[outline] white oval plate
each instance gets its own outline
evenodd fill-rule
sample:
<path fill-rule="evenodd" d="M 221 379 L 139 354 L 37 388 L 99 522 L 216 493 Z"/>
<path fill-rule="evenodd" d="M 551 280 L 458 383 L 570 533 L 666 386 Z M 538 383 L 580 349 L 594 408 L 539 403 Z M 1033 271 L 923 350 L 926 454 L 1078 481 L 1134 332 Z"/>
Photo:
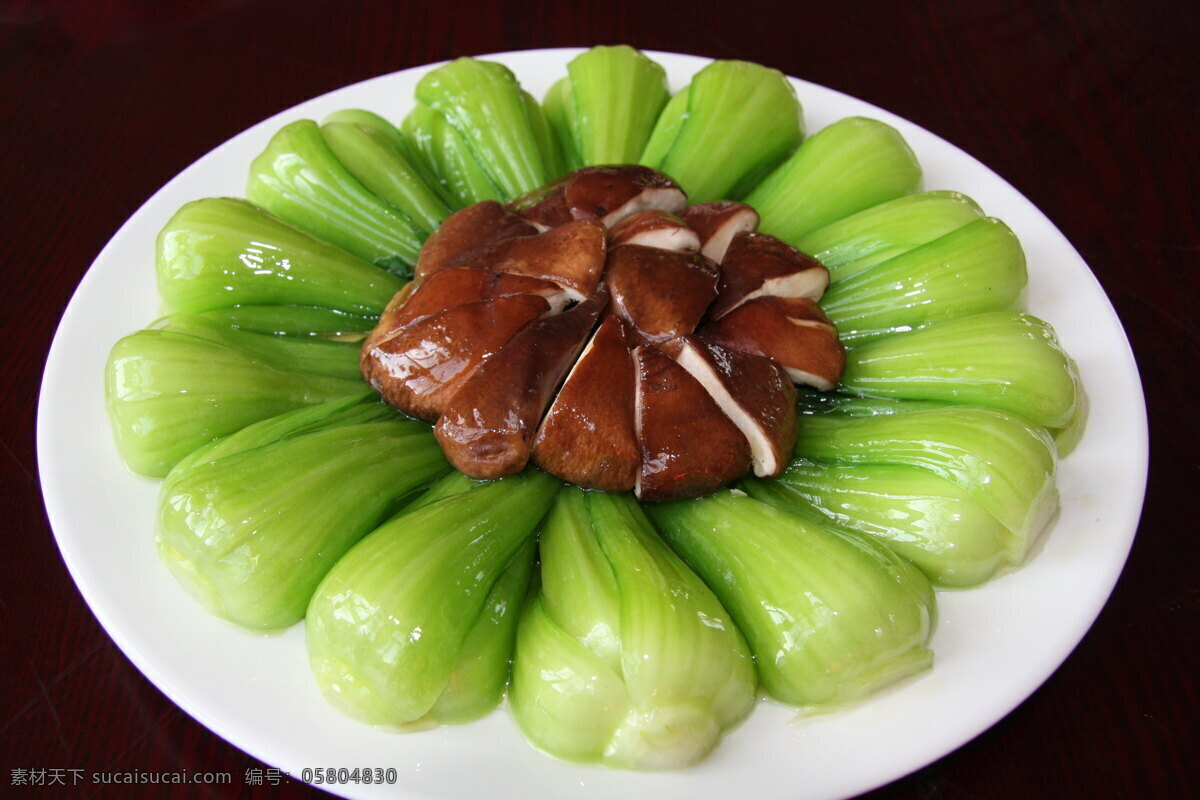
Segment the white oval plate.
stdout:
<path fill-rule="evenodd" d="M 132 662 L 170 698 L 209 729 L 261 760 L 296 776 L 306 767 L 395 767 L 397 786 L 350 784 L 331 788 L 353 798 L 630 798 L 829 798 L 855 794 L 892 781 L 954 750 L 999 720 L 1032 693 L 1070 653 L 1098 615 L 1125 561 L 1139 518 L 1146 480 L 1147 444 L 1145 409 L 1137 369 L 1119 321 L 1097 281 L 1069 242 L 1026 198 L 978 161 L 925 130 L 881 109 L 826 88 L 794 79 L 810 133 L 846 115 L 864 115 L 884 120 L 901 130 L 924 166 L 927 188 L 962 190 L 1014 229 L 1026 249 L 1030 269 L 1029 310 L 1054 325 L 1064 345 L 1077 361 L 1092 405 L 1087 432 L 1077 451 L 1060 465 L 1061 512 L 1042 548 L 1028 565 L 975 590 L 939 593 L 940 619 L 932 645 L 936 655 L 932 671 L 851 709 L 798 721 L 788 709 L 765 703 L 700 766 L 677 772 L 642 775 L 559 763 L 530 749 L 503 710 L 470 725 L 412 734 L 387 733 L 347 720 L 323 701 L 308 673 L 302 625 L 270 638 L 242 631 L 209 615 L 174 583 L 157 559 L 151 535 L 157 484 L 135 477 L 123 467 L 113 443 L 103 401 L 103 365 L 113 342 L 157 317 L 153 261 L 155 234 L 183 202 L 212 195 L 241 196 L 249 163 L 282 124 L 301 117 L 320 118 L 339 108 L 364 107 L 399 121 L 411 106 L 415 85 L 429 65 L 373 79 L 310 100 L 256 125 L 202 157 L 153 196 L 116 234 L 89 269 L 65 313 L 49 355 L 40 400 L 37 447 L 46 507 L 67 567 L 96 617 Z M 579 49 L 560 49 L 488 55 L 510 67 L 535 96 L 541 97 Z M 673 91 L 708 62 L 707 58 L 651 52 L 666 68 Z"/>

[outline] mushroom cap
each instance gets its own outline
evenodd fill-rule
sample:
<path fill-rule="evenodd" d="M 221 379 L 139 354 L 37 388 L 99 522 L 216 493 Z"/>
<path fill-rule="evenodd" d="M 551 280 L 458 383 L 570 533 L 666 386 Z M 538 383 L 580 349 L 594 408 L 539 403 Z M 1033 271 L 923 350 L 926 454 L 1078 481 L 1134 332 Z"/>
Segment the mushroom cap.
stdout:
<path fill-rule="evenodd" d="M 457 261 L 469 253 L 503 239 L 534 235 L 539 231 L 522 217 L 494 201 L 484 201 L 466 207 L 450 215 L 426 240 L 419 254 L 414 277 L 420 279 Z"/>
<path fill-rule="evenodd" d="M 381 325 L 388 330 L 395 330 L 454 306 L 500 297 L 525 294 L 544 297 L 556 313 L 565 306 L 566 298 L 563 290 L 555 283 L 537 278 L 470 267 L 447 267 L 430 275 L 421 282 L 412 284 L 416 287 L 407 298 L 399 304 L 386 310 L 381 318 Z"/>
<path fill-rule="evenodd" d="M 718 319 L 747 301 L 761 296 L 800 297 L 815 301 L 820 299 L 829 283 L 829 272 L 820 262 L 772 236 L 759 233 L 742 232 L 734 236 L 721 265 L 721 276 L 717 298 L 710 310 L 710 317 Z"/>
<path fill-rule="evenodd" d="M 744 475 L 751 465 L 750 448 L 745 436 L 720 408 L 701 384 L 670 357 L 652 345 L 641 345 L 634 350 L 638 370 L 635 421 L 642 458 L 635 489 L 638 499 L 651 501 L 695 497 L 708 493 Z"/>
<path fill-rule="evenodd" d="M 563 377 L 572 366 L 609 299 L 607 291 L 602 287 L 587 300 L 560 314 L 545 317 L 523 328 L 495 355 L 481 364 L 445 405 L 433 430 L 449 462 L 467 476 L 478 479 L 493 479 L 515 474 L 525 468 L 530 456 L 534 437 L 547 406 Z"/>
<path fill-rule="evenodd" d="M 704 339 L 727 349 L 766 356 L 782 366 L 792 380 L 825 391 L 835 388 L 845 364 L 845 355 L 835 328 L 814 301 L 804 298 L 760 297 L 743 304 L 724 316 L 703 326 L 697 333 Z"/>
<path fill-rule="evenodd" d="M 574 172 L 564 186 L 564 201 L 574 219 L 598 218 L 608 227 L 613 227 L 630 215 L 642 210 L 657 209 L 675 213 L 686 207 L 686 196 L 681 188 L 667 175 L 647 167 L 635 165 L 585 167 Z"/>
<path fill-rule="evenodd" d="M 582 301 L 596 291 L 605 267 L 605 257 L 607 248 L 605 227 L 597 221 L 585 219 L 573 221 L 536 235 L 502 240 L 463 256 L 454 263 L 459 266 L 469 266 L 548 280 L 564 288 L 573 300 Z"/>
<path fill-rule="evenodd" d="M 647 342 L 662 342 L 693 332 L 716 295 L 718 278 L 716 265 L 699 254 L 676 252 L 637 245 L 624 245 L 612 248 L 604 278 L 612 294 L 614 311 L 629 324 L 633 333 L 641 340 Z"/>
<path fill-rule="evenodd" d="M 696 252 L 700 250 L 700 240 L 697 234 L 678 217 L 670 212 L 654 209 L 646 209 L 631 215 L 610 229 L 608 235 L 610 246 L 632 244 L 681 252 Z"/>
<path fill-rule="evenodd" d="M 530 460 L 548 472 L 585 488 L 634 492 L 646 502 L 704 495 L 753 470 L 758 476 L 777 476 L 788 463 L 796 434 L 795 381 L 830 390 L 835 386 L 846 360 L 835 330 L 816 303 L 829 281 L 822 264 L 775 238 L 753 232 L 759 216 L 745 203 L 716 202 L 685 208 L 686 198 L 670 178 L 651 169 L 635 165 L 583 168 L 508 204 L 480 203 L 452 215 L 422 251 L 417 278 L 395 295 L 363 346 L 362 373 L 387 401 L 412 415 L 435 421 L 434 432 L 448 460 L 470 478 L 493 479 L 521 472 Z"/>
<path fill-rule="evenodd" d="M 547 472 L 582 487 L 607 491 L 629 491 L 634 489 L 641 460 L 634 420 L 636 372 L 623 321 L 610 313 L 599 326 L 572 369 L 538 429 L 532 453 L 534 463 Z"/>
<path fill-rule="evenodd" d="M 694 336 L 687 336 L 663 348 L 706 389 L 711 397 L 748 440 L 754 473 L 760 477 L 773 477 L 782 473 L 790 460 L 796 437 L 796 391 L 785 370 L 774 361 L 764 356 L 730 350 Z"/>
<path fill-rule="evenodd" d="M 668 176 L 651 168 L 638 165 L 586 166 L 512 201 L 507 207 L 543 231 L 580 219 L 599 219 L 606 227 L 613 227 L 627 217 L 641 210 L 654 209 L 676 212 L 686 207 L 686 196 L 678 185 Z"/>
<path fill-rule="evenodd" d="M 701 253 L 719 264 L 723 262 L 728 246 L 736 234 L 743 232 L 753 232 L 761 220 L 756 210 L 747 204 L 730 201 L 718 201 L 688 206 L 680 212 L 681 218 L 697 232 L 702 244 Z"/>
<path fill-rule="evenodd" d="M 548 230 L 571 221 L 574 219 L 565 201 L 564 188 L 571 175 L 567 174 L 507 203 L 506 208 L 517 214 L 541 231 Z"/>
<path fill-rule="evenodd" d="M 364 343 L 360 361 L 363 376 L 385 401 L 413 416 L 431 421 L 436 419 L 455 392 L 480 366 L 496 354 L 520 331 L 548 312 L 550 306 L 543 297 L 517 295 L 458 305 L 408 325 L 391 330 L 377 327 Z M 473 332 L 469 337 L 461 334 L 466 330 Z"/>

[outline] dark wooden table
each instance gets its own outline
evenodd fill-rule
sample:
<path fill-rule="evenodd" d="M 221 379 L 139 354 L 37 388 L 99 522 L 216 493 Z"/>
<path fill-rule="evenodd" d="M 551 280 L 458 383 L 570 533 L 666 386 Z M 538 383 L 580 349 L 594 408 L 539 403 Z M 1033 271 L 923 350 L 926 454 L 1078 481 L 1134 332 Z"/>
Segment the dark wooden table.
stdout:
<path fill-rule="evenodd" d="M 191 720 L 139 674 L 97 625 L 63 566 L 41 506 L 34 443 L 36 399 L 43 362 L 61 312 L 94 256 L 123 221 L 157 188 L 209 149 L 260 119 L 314 95 L 375 75 L 458 55 L 527 48 L 625 42 L 646 48 L 755 60 L 884 106 L 957 144 L 997 170 L 1053 219 L 1093 268 L 1120 313 L 1139 359 L 1152 419 L 1152 469 L 1145 513 L 1127 569 L 1094 628 L 1060 670 L 1010 716 L 961 750 L 875 793 L 873 798 L 1198 797 L 1192 762 L 1197 735 L 1197 492 L 1197 325 L 1200 242 L 1193 189 L 1200 177 L 1199 11 L 1193 3 L 1080 2 L 788 3 L 695 1 L 684 4 L 605 2 L 380 3 L 356 12 L 337 2 L 78 0 L 74 2 L 1 1 L 0 6 L 0 257 L 4 367 L 0 384 L 0 619 L 3 625 L 0 691 L 0 797 L 300 797 L 320 794 L 304 785 L 246 786 L 246 770 L 266 768 Z M 36 769 L 227 771 L 233 787 L 39 788 L 12 786 L 13 770 Z"/>

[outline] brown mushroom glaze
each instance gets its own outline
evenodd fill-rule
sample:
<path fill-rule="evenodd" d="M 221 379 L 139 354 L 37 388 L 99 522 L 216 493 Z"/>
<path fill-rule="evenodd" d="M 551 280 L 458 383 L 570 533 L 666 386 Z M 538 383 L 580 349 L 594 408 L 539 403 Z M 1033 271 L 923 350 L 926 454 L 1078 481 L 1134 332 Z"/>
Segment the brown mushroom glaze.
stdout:
<path fill-rule="evenodd" d="M 395 331 L 458 305 L 517 295 L 541 296 L 555 312 L 563 310 L 567 301 L 566 293 L 554 282 L 527 276 L 468 267 L 453 267 L 440 270 L 417 284 L 409 297 L 385 311 L 386 328 Z"/>
<path fill-rule="evenodd" d="M 696 231 L 670 212 L 654 209 L 646 209 L 633 214 L 611 228 L 608 233 L 610 246 L 631 244 L 681 252 L 696 252 L 700 250 L 700 239 Z"/>
<path fill-rule="evenodd" d="M 702 254 L 719 264 L 723 262 L 727 250 L 734 236 L 742 232 L 753 232 L 759 224 L 759 215 L 751 206 L 741 203 L 729 201 L 719 201 L 688 206 L 679 214 L 682 220 L 695 230 L 700 241 Z"/>
<path fill-rule="evenodd" d="M 563 313 L 542 318 L 515 334 L 507 345 L 480 366 L 462 385 L 445 407 L 434 428 L 438 440 L 449 461 L 470 477 L 483 479 L 500 478 L 520 472 L 528 462 L 539 423 L 563 377 L 575 362 L 600 314 L 608 304 L 607 290 L 602 286 L 591 297 Z"/>
<path fill-rule="evenodd" d="M 378 327 L 368 337 L 361 352 L 360 367 L 367 381 L 386 402 L 415 417 L 435 421 L 454 392 L 481 364 L 493 356 L 521 330 L 550 311 L 549 305 L 543 298 L 531 295 L 516 295 L 456 305 L 402 327 L 390 328 Z"/>
<path fill-rule="evenodd" d="M 718 271 L 716 265 L 699 254 L 683 253 L 638 245 L 623 245 L 613 249 L 608 259 L 605 280 L 611 292 L 614 312 L 621 316 L 638 339 L 645 342 L 662 342 L 693 332 L 717 294 Z"/>
<path fill-rule="evenodd" d="M 494 201 L 484 201 L 459 210 L 446 219 L 428 238 L 420 251 L 414 277 L 421 279 L 434 272 L 453 263 L 474 251 L 502 240 L 536 234 L 540 231 L 524 217 L 507 209 Z"/>
<path fill-rule="evenodd" d="M 675 213 L 686 207 L 686 195 L 672 179 L 658 171 L 638 165 L 584 167 L 511 202 L 507 209 L 540 229 L 547 230 L 574 220 L 595 218 L 610 229 L 629 216 L 643 210 L 654 209 Z"/>
<path fill-rule="evenodd" d="M 642 455 L 637 440 L 634 413 L 636 374 L 624 322 L 610 313 L 599 326 L 569 374 L 541 423 L 535 439 L 532 455 L 534 463 L 544 470 L 582 487 L 607 491 L 628 491 L 634 489 Z"/>
<path fill-rule="evenodd" d="M 727 349 L 765 356 L 772 359 L 785 369 L 794 383 L 809 385 L 823 392 L 835 388 L 844 368 L 845 356 L 836 329 L 814 301 L 803 298 L 761 297 L 743 304 L 725 316 L 702 327 L 698 332 L 701 337 Z"/>
<path fill-rule="evenodd" d="M 412 416 L 430 420 L 448 461 L 471 478 L 490 479 L 518 473 L 532 460 L 541 469 L 584 488 L 634 492 L 645 502 L 691 497 L 713 491 L 750 472 L 763 477 L 780 474 L 789 460 L 797 425 L 794 381 L 826 390 L 836 387 L 844 360 L 837 333 L 817 304 L 829 280 L 824 265 L 772 237 L 752 232 L 759 218 L 749 205 L 722 202 L 686 207 L 686 197 L 670 177 L 638 165 L 584 167 L 505 206 L 489 201 L 457 211 L 425 242 L 414 281 L 397 294 L 364 344 L 361 357 L 362 374 L 386 401 Z"/>
<path fill-rule="evenodd" d="M 751 464 L 750 443 L 700 382 L 668 355 L 652 345 L 642 345 L 635 350 L 638 372 L 635 412 L 636 428 L 642 456 L 635 492 L 640 499 L 652 501 L 694 497 L 709 493 L 746 474 Z"/>
<path fill-rule="evenodd" d="M 819 300 L 829 284 L 829 271 L 820 262 L 774 237 L 754 232 L 742 232 L 735 235 L 728 247 L 720 266 L 721 275 L 717 297 L 709 311 L 710 318 L 718 319 L 746 302 L 762 296 L 783 297 L 800 297 L 815 301 Z"/>

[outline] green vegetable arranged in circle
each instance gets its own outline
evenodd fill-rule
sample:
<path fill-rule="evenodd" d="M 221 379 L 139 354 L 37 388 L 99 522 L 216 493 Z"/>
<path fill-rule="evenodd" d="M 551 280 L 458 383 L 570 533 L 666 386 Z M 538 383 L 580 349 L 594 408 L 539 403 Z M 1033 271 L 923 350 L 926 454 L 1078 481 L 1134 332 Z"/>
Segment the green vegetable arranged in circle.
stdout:
<path fill-rule="evenodd" d="M 517 727 L 533 746 L 559 759 L 641 770 L 680 768 L 703 759 L 752 709 L 759 691 L 795 708 L 836 708 L 931 667 L 937 587 L 971 588 L 1024 561 L 1057 508 L 1056 464 L 1081 438 L 1087 412 L 1077 368 L 1047 323 L 1022 312 L 1026 255 L 1010 228 L 955 191 L 923 191 L 918 159 L 895 128 L 870 118 L 843 118 L 808 136 L 794 85 L 776 70 L 742 61 L 712 61 L 672 96 L 662 66 L 626 45 L 582 52 L 538 102 L 502 64 L 464 57 L 426 72 L 403 120 L 355 108 L 281 127 L 250 166 L 246 198 L 201 198 L 182 206 L 158 235 L 155 274 L 164 317 L 115 343 L 105 371 L 106 400 L 119 454 L 134 473 L 161 479 L 156 535 L 163 563 L 210 612 L 249 630 L 276 630 L 305 619 L 309 663 L 321 692 L 338 710 L 367 723 L 404 731 L 473 721 L 509 699 Z"/>

